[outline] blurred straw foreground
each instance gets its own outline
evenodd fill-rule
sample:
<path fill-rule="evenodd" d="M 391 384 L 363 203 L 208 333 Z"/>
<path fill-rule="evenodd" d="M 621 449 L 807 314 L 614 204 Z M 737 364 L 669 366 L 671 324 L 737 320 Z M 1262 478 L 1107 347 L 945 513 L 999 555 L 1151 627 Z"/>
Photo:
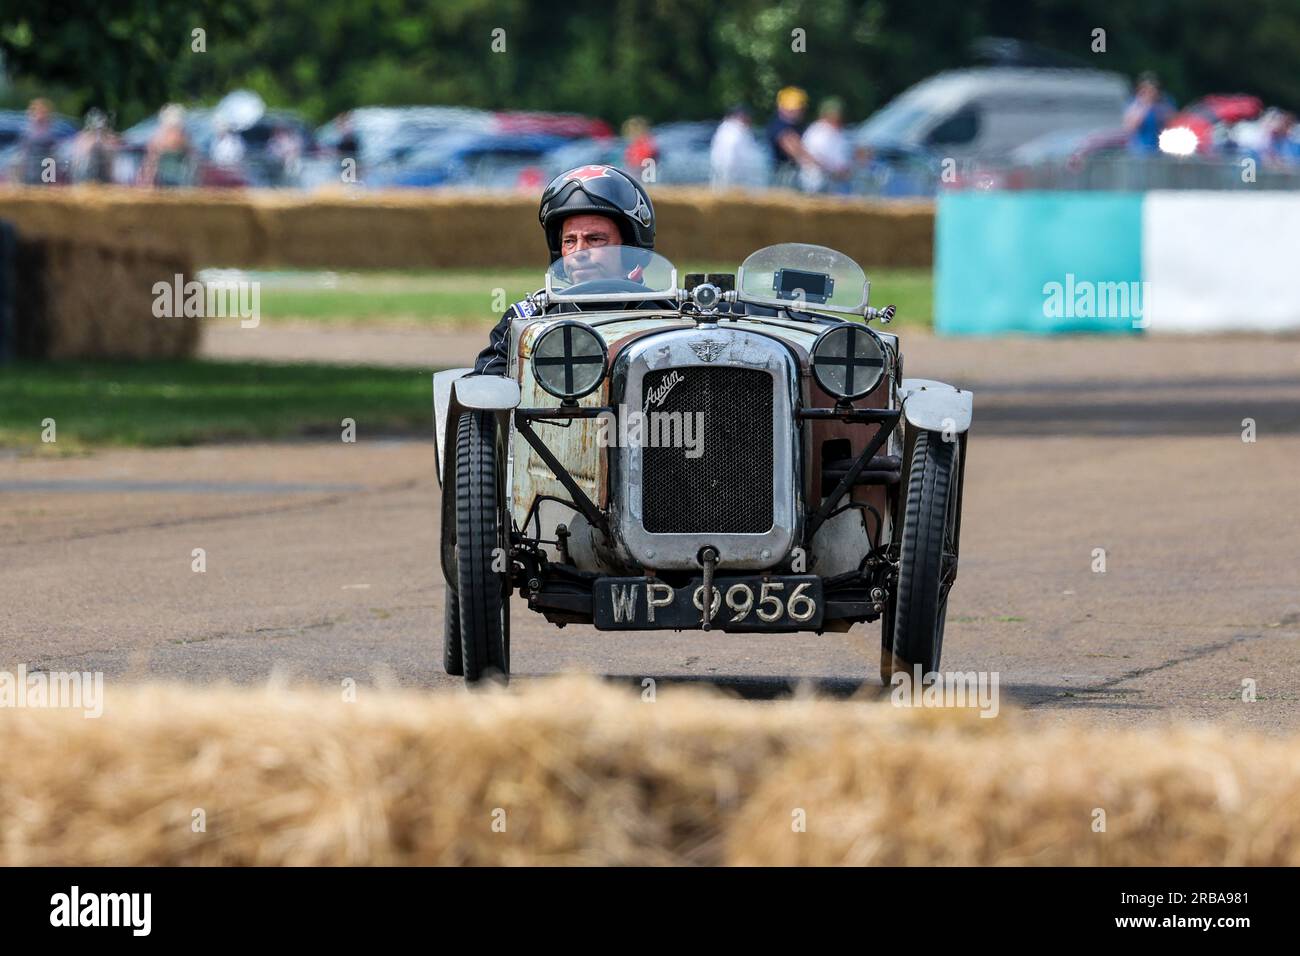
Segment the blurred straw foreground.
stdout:
<path fill-rule="evenodd" d="M 573 677 L 532 683 L 507 692 L 433 694 L 361 688 L 354 704 L 327 690 L 108 686 L 103 717 L 86 720 L 79 711 L 0 709 L 0 864 L 283 864 L 1300 864 L 1300 743 L 1205 728 L 1146 731 L 1037 726 L 1005 709 L 997 719 L 980 719 L 974 711 L 902 710 L 881 702 L 795 700 L 761 705 L 675 687 L 650 704 L 628 689 Z"/>

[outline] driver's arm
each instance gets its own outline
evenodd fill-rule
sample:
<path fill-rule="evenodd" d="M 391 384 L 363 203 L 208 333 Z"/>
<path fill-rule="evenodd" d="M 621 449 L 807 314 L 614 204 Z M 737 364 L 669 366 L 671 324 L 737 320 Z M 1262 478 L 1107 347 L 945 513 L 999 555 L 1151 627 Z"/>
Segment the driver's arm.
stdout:
<path fill-rule="evenodd" d="M 479 353 L 474 364 L 474 374 L 506 375 L 511 320 L 518 315 L 514 306 L 510 306 L 489 334 L 489 345 Z"/>
<path fill-rule="evenodd" d="M 529 297 L 513 304 L 504 312 L 501 318 L 490 332 L 488 345 L 478 356 L 475 361 L 473 374 L 509 375 L 511 371 L 507 368 L 511 320 L 518 318 L 530 318 L 538 315 L 540 310 L 533 298 Z"/>

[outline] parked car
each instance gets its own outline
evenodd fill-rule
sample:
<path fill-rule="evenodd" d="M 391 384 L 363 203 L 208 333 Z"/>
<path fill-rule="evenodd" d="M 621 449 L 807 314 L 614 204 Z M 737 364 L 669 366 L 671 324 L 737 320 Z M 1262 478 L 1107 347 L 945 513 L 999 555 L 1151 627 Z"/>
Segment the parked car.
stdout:
<path fill-rule="evenodd" d="M 710 149 L 719 121 L 689 121 L 661 124 L 652 128 L 651 132 L 659 151 L 657 166 L 657 181 L 666 184 L 706 184 L 711 180 Z"/>
<path fill-rule="evenodd" d="M 1092 70 L 1007 67 L 981 67 L 941 73 L 916 84 L 860 125 L 851 136 L 856 145 L 877 148 L 888 146 L 918 148 L 946 157 L 997 158 L 1036 138 L 1057 131 L 1120 126 L 1129 93 L 1128 82 L 1118 74 Z"/>
<path fill-rule="evenodd" d="M 573 113 L 556 113 L 521 111 L 505 111 L 494 114 L 493 131 L 504 134 L 539 134 L 556 136 L 568 139 L 610 137 L 614 132 L 606 121 Z"/>
<path fill-rule="evenodd" d="M 663 124 L 650 130 L 658 152 L 653 182 L 664 184 L 698 184 L 710 182 L 709 146 L 718 123 L 706 121 Z M 545 172 L 551 175 L 586 164 L 604 164 L 616 167 L 638 176 L 643 175 L 640 169 L 629 169 L 626 162 L 628 141 L 621 137 L 591 137 L 564 143 L 545 158 Z"/>
<path fill-rule="evenodd" d="M 860 157 L 855 164 L 851 187 L 854 193 L 892 198 L 906 198 L 918 196 L 933 196 L 940 185 L 944 158 L 922 147 L 901 145 L 894 143 L 859 149 Z"/>
<path fill-rule="evenodd" d="M 357 158 L 363 168 L 401 162 L 410 153 L 445 135 L 452 133 L 490 133 L 494 128 L 495 120 L 491 112 L 471 108 L 438 106 L 422 107 L 365 107 L 340 115 L 316 130 L 316 138 L 323 148 L 338 152 L 346 131 L 354 136 L 358 146 Z"/>
<path fill-rule="evenodd" d="M 1232 128 L 1238 124 L 1257 120 L 1265 112 L 1262 100 L 1255 96 L 1240 94 L 1217 94 L 1204 97 L 1190 104 L 1169 118 L 1164 129 L 1189 129 L 1196 135 L 1195 152 L 1205 155 L 1216 153 L 1236 153 L 1237 147 L 1231 136 Z"/>
<path fill-rule="evenodd" d="M 589 137 L 564 142 L 545 156 L 544 167 L 547 180 L 564 171 L 586 165 L 593 164 L 609 165 L 618 168 L 623 169 L 627 141 L 620 137 Z"/>
<path fill-rule="evenodd" d="M 556 625 L 587 624 L 602 630 L 843 631 L 858 623 L 881 620 L 881 676 L 912 668 L 933 672 L 940 663 L 948 595 L 957 571 L 964 464 L 972 409 L 971 392 L 926 379 L 903 379 L 898 337 L 865 324 L 892 320 L 894 309 L 870 307 L 866 275 L 848 256 L 817 245 L 783 244 L 753 252 L 734 274 L 688 275 L 680 289 L 676 267 L 661 256 L 628 246 L 606 247 L 558 259 L 510 332 L 509 376 L 472 375 L 464 368 L 433 375 L 438 478 L 442 486 L 441 562 L 447 585 L 443 643 L 445 669 L 470 681 L 509 672 L 512 595 Z"/>
<path fill-rule="evenodd" d="M 1129 133 L 1123 127 L 1076 130 L 1059 130 L 1034 139 L 1010 152 L 1009 159 L 1012 166 L 1036 166 L 1048 164 L 1062 164 L 1076 166 L 1088 157 L 1096 154 L 1127 151 Z"/>
<path fill-rule="evenodd" d="M 519 186 L 521 177 L 529 177 L 530 184 L 535 185 L 535 177 L 530 177 L 530 170 L 541 166 L 550 152 L 567 141 L 559 137 L 545 134 L 511 134 L 465 132 L 446 134 L 405 155 L 401 161 L 365 174 L 367 185 L 397 187 L 471 186 L 486 188 L 505 189 Z"/>

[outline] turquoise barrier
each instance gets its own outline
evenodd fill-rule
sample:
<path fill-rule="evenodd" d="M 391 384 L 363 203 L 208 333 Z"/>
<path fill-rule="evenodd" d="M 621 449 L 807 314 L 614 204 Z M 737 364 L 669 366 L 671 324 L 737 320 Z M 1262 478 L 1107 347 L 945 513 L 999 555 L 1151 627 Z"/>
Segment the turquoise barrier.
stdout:
<path fill-rule="evenodd" d="M 935 330 L 944 335 L 991 335 L 1008 333 L 1135 332 L 1142 328 L 1145 297 L 1141 268 L 1143 193 L 954 192 L 940 195 L 937 206 L 935 250 Z"/>

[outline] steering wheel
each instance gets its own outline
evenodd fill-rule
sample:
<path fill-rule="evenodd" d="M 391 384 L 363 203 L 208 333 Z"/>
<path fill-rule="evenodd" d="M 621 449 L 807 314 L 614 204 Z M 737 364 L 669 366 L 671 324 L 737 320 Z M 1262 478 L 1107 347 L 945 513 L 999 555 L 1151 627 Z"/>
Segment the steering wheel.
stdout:
<path fill-rule="evenodd" d="M 564 295 L 609 294 L 624 292 L 644 293 L 648 294 L 652 291 L 647 289 L 644 284 L 625 278 L 605 278 L 585 281 L 574 285 L 562 291 Z"/>

